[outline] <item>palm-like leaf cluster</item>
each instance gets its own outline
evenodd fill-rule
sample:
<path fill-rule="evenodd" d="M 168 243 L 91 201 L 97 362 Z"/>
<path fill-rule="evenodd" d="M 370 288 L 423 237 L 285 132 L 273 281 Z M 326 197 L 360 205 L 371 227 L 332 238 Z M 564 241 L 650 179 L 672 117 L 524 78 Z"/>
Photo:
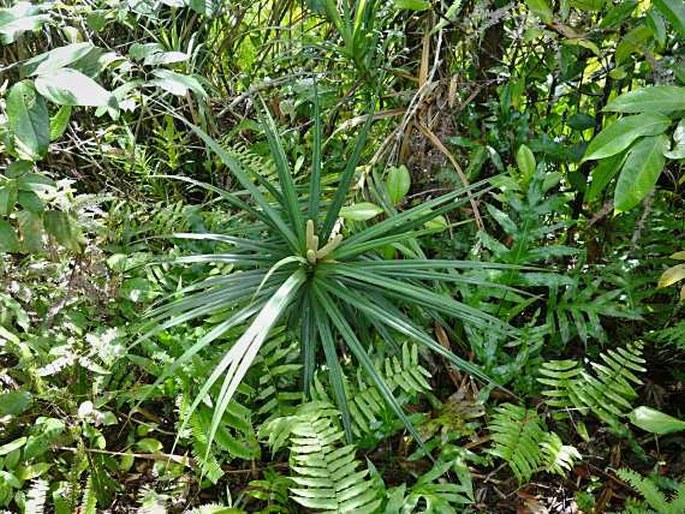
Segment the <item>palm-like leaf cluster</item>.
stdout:
<path fill-rule="evenodd" d="M 290 326 L 299 326 L 304 390 L 308 393 L 321 355 L 330 374 L 333 395 L 343 415 L 343 424 L 348 440 L 353 434 L 339 351 L 342 341 L 391 408 L 418 440 L 417 434 L 368 352 L 372 332 L 396 348 L 396 335 L 402 335 L 437 353 L 460 369 L 484 379 L 477 367 L 453 354 L 422 329 L 408 314 L 418 309 L 435 318 L 449 317 L 498 331 L 507 330 L 497 319 L 460 302 L 451 295 L 439 292 L 435 285 L 460 282 L 459 270 L 485 265 L 474 262 L 412 258 L 384 260 L 379 250 L 390 245 L 413 244 L 418 237 L 438 230 L 425 223 L 457 207 L 466 194 L 464 189 L 440 196 L 351 233 L 336 233 L 340 210 L 346 202 L 369 128 L 368 123 L 361 132 L 329 202 L 322 193 L 322 159 L 321 128 L 316 101 L 312 167 L 307 184 L 296 184 L 273 120 L 266 113 L 264 122 L 279 183 L 275 184 L 234 158 L 200 128 L 191 128 L 231 171 L 244 190 L 232 193 L 187 179 L 182 179 L 219 193 L 245 220 L 239 231 L 221 234 L 176 234 L 180 237 L 215 241 L 219 245 L 216 253 L 182 257 L 181 263 L 231 263 L 231 274 L 212 276 L 184 289 L 180 298 L 154 309 L 151 314 L 158 331 L 194 319 L 211 318 L 221 320 L 170 367 L 165 377 L 211 345 L 217 345 L 228 332 L 243 327 L 241 337 L 227 343 L 227 349 L 191 405 L 191 412 L 212 392 L 216 412 L 208 439 L 213 440 L 221 417 L 273 327 L 288 321 Z M 469 190 L 484 189 L 480 183 Z"/>

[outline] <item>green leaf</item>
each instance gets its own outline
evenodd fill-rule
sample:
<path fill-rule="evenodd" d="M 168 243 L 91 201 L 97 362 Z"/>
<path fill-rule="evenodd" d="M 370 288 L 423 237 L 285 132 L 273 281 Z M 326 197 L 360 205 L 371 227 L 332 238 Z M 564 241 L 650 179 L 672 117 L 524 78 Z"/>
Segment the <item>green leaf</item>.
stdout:
<path fill-rule="evenodd" d="M 529 9 L 545 23 L 552 23 L 553 14 L 552 10 L 547 0 L 526 0 L 526 3 Z"/>
<path fill-rule="evenodd" d="M 642 113 L 640 112 L 669 114 L 675 111 L 685 110 L 685 87 L 671 86 L 652 86 L 631 91 L 621 95 L 609 103 L 604 110 L 608 111 L 624 113 Z"/>
<path fill-rule="evenodd" d="M 19 251 L 19 241 L 16 235 L 14 227 L 6 220 L 0 220 L 0 253 L 13 253 Z"/>
<path fill-rule="evenodd" d="M 516 154 L 516 161 L 519 169 L 523 176 L 525 183 L 529 182 L 535 172 L 536 166 L 536 161 L 533 152 L 524 144 L 519 147 L 519 148 Z"/>
<path fill-rule="evenodd" d="M 17 199 L 20 205 L 25 209 L 31 212 L 38 213 L 42 212 L 44 209 L 44 203 L 36 193 L 32 191 L 26 191 L 22 190 L 18 192 Z"/>
<path fill-rule="evenodd" d="M 18 192 L 17 185 L 15 180 L 8 180 L 3 187 L 0 187 L 0 216 L 8 216 L 14 209 L 17 200 Z"/>
<path fill-rule="evenodd" d="M 68 125 L 70 118 L 72 109 L 70 105 L 63 105 L 58 111 L 50 120 L 50 141 L 55 141 L 63 135 Z"/>
<path fill-rule="evenodd" d="M 681 0 L 654 0 L 653 3 L 661 13 L 669 22 L 681 37 L 685 37 L 685 3 Z"/>
<path fill-rule="evenodd" d="M 383 212 L 382 208 L 369 202 L 363 202 L 344 207 L 340 211 L 340 216 L 345 219 L 353 221 L 366 221 L 375 217 L 379 214 Z"/>
<path fill-rule="evenodd" d="M 27 410 L 32 401 L 32 396 L 29 392 L 21 390 L 16 390 L 0 394 L 0 416 L 9 416 L 7 415 L 15 416 Z"/>
<path fill-rule="evenodd" d="M 644 113 L 633 116 L 624 117 L 610 125 L 599 133 L 591 142 L 586 151 L 583 161 L 601 159 L 615 155 L 626 149 L 638 138 L 642 136 L 652 136 L 662 134 L 672 122 L 669 118 L 659 113 Z"/>
<path fill-rule="evenodd" d="M 167 52 L 156 53 L 146 56 L 143 63 L 144 65 L 153 66 L 165 65 L 188 61 L 188 56 L 184 53 L 175 51 L 171 51 Z"/>
<path fill-rule="evenodd" d="M 570 4 L 574 7 L 581 10 L 588 11 L 598 11 L 604 8 L 606 0 L 571 0 Z"/>
<path fill-rule="evenodd" d="M 82 43 L 76 43 L 54 49 L 39 55 L 28 60 L 24 65 L 24 72 L 29 76 L 33 76 L 45 74 L 51 74 L 76 62 L 94 50 L 102 51 L 86 41 Z"/>
<path fill-rule="evenodd" d="M 4 445 L 0 446 L 0 456 L 9 454 L 11 452 L 24 446 L 27 440 L 27 437 L 21 437 L 17 439 Z"/>
<path fill-rule="evenodd" d="M 146 84 L 156 86 L 176 96 L 185 96 L 189 90 L 201 97 L 206 97 L 207 95 L 199 81 L 195 77 L 188 75 L 184 75 L 170 70 L 162 69 L 156 69 L 152 72 L 157 78 L 150 81 Z"/>
<path fill-rule="evenodd" d="M 36 78 L 35 85 L 37 90 L 47 99 L 59 105 L 84 106 L 102 107 L 107 106 L 116 107 L 116 100 L 114 96 L 93 80 L 80 72 L 69 68 L 63 68 L 47 75 L 42 75 Z"/>
<path fill-rule="evenodd" d="M 404 198 L 408 192 L 411 186 L 411 178 L 409 170 L 403 165 L 398 167 L 391 167 L 388 172 L 388 175 L 386 179 L 386 187 L 391 201 L 393 205 L 398 205 Z"/>
<path fill-rule="evenodd" d="M 659 411 L 645 406 L 640 406 L 633 410 L 628 416 L 629 420 L 636 426 L 646 431 L 654 434 L 661 435 L 684 431 L 685 429 L 685 421 L 681 420 Z"/>
<path fill-rule="evenodd" d="M 591 181 L 585 192 L 585 201 L 590 202 L 596 200 L 601 192 L 603 191 L 612 179 L 619 171 L 625 159 L 625 154 L 618 154 L 602 160 L 591 170 L 590 175 Z"/>
<path fill-rule="evenodd" d="M 44 216 L 44 224 L 46 232 L 53 237 L 59 243 L 66 248 L 73 251 L 79 251 L 83 238 L 80 231 L 71 218 L 66 212 L 54 211 L 47 211 Z"/>
<path fill-rule="evenodd" d="M 21 160 L 13 162 L 6 168 L 5 173 L 8 178 L 17 178 L 21 176 L 30 171 L 34 167 L 34 163 L 30 161 L 25 161 Z"/>
<path fill-rule="evenodd" d="M 9 129 L 13 135 L 17 154 L 19 158 L 33 161 L 40 160 L 46 155 L 49 143 L 49 117 L 47 107 L 42 97 L 38 95 L 31 81 L 24 80 L 16 84 L 11 88 L 7 97 L 6 109 Z"/>
<path fill-rule="evenodd" d="M 10 8 L 0 8 L 0 41 L 5 44 L 9 44 L 14 42 L 25 32 L 38 30 L 51 18 L 45 14 L 41 14 L 44 9 L 42 5 L 32 5 L 31 3 L 20 1 Z"/>
<path fill-rule="evenodd" d="M 32 253 L 40 253 L 43 249 L 43 219 L 40 215 L 30 211 L 26 210 L 17 213 L 17 219 L 22 236 L 25 249 Z"/>
<path fill-rule="evenodd" d="M 616 46 L 615 59 L 617 64 L 621 64 L 627 60 L 630 55 L 634 53 L 643 52 L 646 44 L 652 37 L 652 31 L 646 23 L 641 23 L 626 34 Z"/>
<path fill-rule="evenodd" d="M 627 156 L 620 173 L 616 186 L 614 197 L 614 210 L 618 213 L 627 211 L 634 207 L 651 192 L 665 164 L 664 150 L 667 146 L 667 140 L 664 135 L 651 137 L 645 137 L 632 147 Z"/>
<path fill-rule="evenodd" d="M 431 3 L 427 0 L 394 0 L 394 4 L 396 9 L 402 9 L 414 11 L 419 12 L 427 10 L 431 8 Z"/>

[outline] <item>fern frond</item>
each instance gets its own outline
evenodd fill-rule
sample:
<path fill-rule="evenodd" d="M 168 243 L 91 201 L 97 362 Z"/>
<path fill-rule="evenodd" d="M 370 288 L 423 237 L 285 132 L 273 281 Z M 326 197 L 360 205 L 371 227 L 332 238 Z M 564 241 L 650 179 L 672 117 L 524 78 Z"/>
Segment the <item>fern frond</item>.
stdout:
<path fill-rule="evenodd" d="M 27 495 L 25 510 L 26 513 L 38 514 L 43 513 L 46 502 L 46 496 L 49 486 L 48 481 L 41 479 L 35 479 L 32 483 Z"/>
<path fill-rule="evenodd" d="M 79 512 L 83 514 L 96 514 L 97 498 L 93 485 L 92 480 L 92 475 L 89 475 L 87 479 L 86 484 L 83 490 L 83 494 L 81 504 L 79 508 Z"/>
<path fill-rule="evenodd" d="M 572 408 L 580 410 L 582 413 L 591 412 L 603 421 L 613 427 L 619 426 L 618 418 L 625 416 L 632 407 L 632 402 L 638 397 L 634 387 L 642 383 L 636 374 L 644 372 L 642 353 L 642 342 L 637 342 L 622 348 L 612 349 L 600 354 L 600 362 L 592 362 L 589 369 L 585 369 L 577 362 L 568 360 L 562 361 L 550 361 L 543 364 L 538 381 L 550 387 L 542 393 L 548 397 L 547 404 L 553 407 Z"/>
<path fill-rule="evenodd" d="M 381 503 L 374 481 L 365 479 L 368 474 L 368 469 L 358 470 L 359 462 L 355 460 L 355 449 L 353 445 L 339 446 L 344 437 L 344 433 L 332 423 L 330 418 L 316 416 L 304 417 L 293 427 L 291 442 L 291 468 L 297 474 L 291 479 L 301 487 L 291 488 L 293 500 L 305 507 L 326 513 L 374 513 Z"/>
<path fill-rule="evenodd" d="M 628 469 L 621 469 L 616 472 L 620 479 L 627 483 L 637 492 L 644 497 L 648 505 L 658 513 L 667 514 L 671 512 L 666 496 L 662 493 L 654 482 L 640 475 L 635 471 Z"/>
<path fill-rule="evenodd" d="M 430 391 L 431 387 L 428 381 L 432 375 L 420 364 L 417 345 L 406 343 L 401 347 L 401 356 L 391 356 L 378 363 L 376 368 L 400 403 L 404 403 L 420 394 Z M 388 416 L 388 407 L 382 396 L 374 385 L 369 384 L 365 375 L 360 368 L 357 373 L 356 383 L 352 384 L 348 382 L 346 394 L 349 402 L 350 413 L 352 420 L 352 430 L 355 437 L 361 437 L 376 430 Z M 317 401 L 333 403 L 322 383 L 315 376 L 312 398 Z"/>
<path fill-rule="evenodd" d="M 539 467 L 542 455 L 541 444 L 546 436 L 541 419 L 534 410 L 507 403 L 502 405 L 497 408 L 488 427 L 491 433 L 491 437 L 495 444 L 488 452 L 499 457 L 506 461 L 519 481 L 527 481 Z"/>
<path fill-rule="evenodd" d="M 542 462 L 544 467 L 549 471 L 565 477 L 572 469 L 576 460 L 580 460 L 582 458 L 579 452 L 574 446 L 564 445 L 561 439 L 556 433 L 552 432 L 540 443 L 542 451 Z"/>

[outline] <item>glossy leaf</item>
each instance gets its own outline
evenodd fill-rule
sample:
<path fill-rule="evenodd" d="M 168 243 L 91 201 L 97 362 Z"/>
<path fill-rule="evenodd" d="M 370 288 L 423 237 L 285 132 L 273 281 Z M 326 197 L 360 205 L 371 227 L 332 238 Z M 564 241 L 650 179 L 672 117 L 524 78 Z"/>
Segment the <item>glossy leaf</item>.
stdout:
<path fill-rule="evenodd" d="M 23 33 L 38 30 L 49 20 L 49 15 L 42 14 L 43 6 L 39 5 L 34 5 L 29 2 L 21 1 L 9 8 L 0 8 L 0 41 L 5 44 L 9 44 L 15 42 Z"/>
<path fill-rule="evenodd" d="M 664 435 L 678 432 L 685 431 L 685 421 L 681 420 L 657 410 L 644 406 L 640 406 L 633 410 L 628 416 L 629 420 L 636 426 L 648 432 L 659 435 Z"/>
<path fill-rule="evenodd" d="M 616 186 L 614 198 L 614 206 L 615 212 L 626 212 L 640 203 L 652 190 L 665 164 L 664 152 L 667 142 L 665 135 L 644 138 L 634 145 L 628 153 L 620 173 Z"/>
<path fill-rule="evenodd" d="M 388 175 L 386 179 L 386 187 L 391 201 L 393 205 L 398 205 L 404 198 L 409 191 L 411 184 L 411 178 L 409 170 L 403 165 L 398 167 L 391 167 L 388 171 Z"/>
<path fill-rule="evenodd" d="M 655 6 L 668 21 L 681 37 L 685 37 L 685 3 L 681 0 L 654 0 L 653 3 Z"/>
<path fill-rule="evenodd" d="M 526 184 L 532 177 L 535 172 L 536 164 L 535 156 L 528 146 L 524 145 L 521 145 L 516 154 L 516 162 Z"/>
<path fill-rule="evenodd" d="M 105 106 L 116 106 L 116 98 L 91 78 L 74 69 L 64 68 L 47 75 L 39 75 L 35 81 L 36 89 L 47 99 L 59 105 L 104 107 Z"/>
<path fill-rule="evenodd" d="M 585 201 L 590 202 L 596 200 L 609 183 L 619 171 L 625 159 L 625 154 L 618 154 L 602 160 L 591 170 L 590 175 L 591 180 L 585 192 Z"/>
<path fill-rule="evenodd" d="M 591 142 L 586 151 L 583 161 L 601 159 L 615 155 L 625 150 L 637 139 L 642 136 L 652 136 L 662 134 L 671 123 L 670 118 L 658 113 L 644 113 L 633 116 L 624 117 L 610 125 L 599 133 Z"/>
<path fill-rule="evenodd" d="M 76 43 L 57 48 L 44 53 L 30 59 L 24 64 L 24 70 L 27 75 L 31 76 L 35 76 L 43 74 L 50 74 L 75 63 L 87 55 L 95 49 L 99 55 L 102 52 L 89 42 L 82 43 Z"/>
<path fill-rule="evenodd" d="M 148 85 L 154 85 L 176 96 L 185 96 L 190 91 L 201 97 L 205 97 L 206 93 L 199 81 L 195 77 L 164 69 L 156 69 L 152 72 L 156 78 L 148 82 Z"/>
<path fill-rule="evenodd" d="M 340 210 L 340 216 L 345 219 L 353 221 L 366 221 L 371 219 L 383 212 L 382 208 L 374 204 L 367 202 L 362 202 L 344 207 Z"/>
<path fill-rule="evenodd" d="M 685 87 L 673 86 L 652 86 L 631 91 L 621 95 L 609 103 L 605 108 L 606 111 L 625 113 L 661 113 L 668 114 L 675 111 L 685 110 Z"/>
<path fill-rule="evenodd" d="M 14 137 L 16 152 L 21 159 L 36 161 L 41 159 L 46 155 L 49 143 L 49 117 L 47 107 L 44 100 L 36 91 L 31 82 L 26 80 L 17 83 L 9 91 L 6 106 L 9 128 Z"/>

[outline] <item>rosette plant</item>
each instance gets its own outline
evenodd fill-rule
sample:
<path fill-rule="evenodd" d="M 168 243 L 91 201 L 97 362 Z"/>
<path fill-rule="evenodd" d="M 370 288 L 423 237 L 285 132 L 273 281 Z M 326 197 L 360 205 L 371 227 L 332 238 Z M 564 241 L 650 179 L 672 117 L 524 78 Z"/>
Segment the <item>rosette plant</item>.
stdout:
<path fill-rule="evenodd" d="M 230 192 L 186 178 L 178 178 L 217 192 L 241 217 L 240 231 L 220 234 L 178 234 L 174 236 L 217 242 L 219 249 L 213 254 L 182 256 L 181 263 L 231 263 L 230 274 L 207 277 L 181 291 L 179 298 L 154 309 L 150 314 L 160 330 L 195 319 L 211 317 L 216 324 L 167 370 L 165 377 L 210 345 L 225 345 L 225 351 L 191 405 L 191 412 L 211 393 L 215 412 L 208 440 L 213 440 L 223 414 L 270 332 L 281 323 L 297 329 L 303 362 L 303 383 L 306 394 L 319 364 L 325 364 L 347 436 L 352 436 L 339 349 L 345 347 L 384 396 L 385 401 L 419 441 L 418 435 L 370 357 L 364 342 L 371 329 L 393 346 L 398 335 L 420 343 L 469 374 L 487 380 L 475 365 L 450 352 L 409 316 L 417 309 L 437 318 L 451 317 L 479 326 L 508 330 L 498 319 L 462 303 L 446 292 L 451 284 L 469 281 L 457 271 L 485 265 L 477 262 L 412 258 L 404 254 L 402 258 L 384 259 L 382 250 L 390 245 L 410 245 L 420 237 L 437 231 L 435 224 L 426 223 L 459 206 L 466 197 L 466 189 L 455 191 L 400 212 L 389 212 L 381 221 L 365 224 L 353 233 L 337 232 L 339 215 L 347 200 L 370 124 L 363 127 L 332 195 L 322 195 L 322 160 L 321 125 L 315 100 L 312 167 L 305 184 L 295 182 L 277 128 L 267 112 L 263 121 L 276 171 L 277 183 L 272 183 L 258 171 L 237 160 L 198 127 L 191 128 L 230 170 L 244 191 Z M 241 327 L 240 336 L 231 340 L 224 335 Z M 484 189 L 482 184 L 469 188 L 473 191 Z"/>

